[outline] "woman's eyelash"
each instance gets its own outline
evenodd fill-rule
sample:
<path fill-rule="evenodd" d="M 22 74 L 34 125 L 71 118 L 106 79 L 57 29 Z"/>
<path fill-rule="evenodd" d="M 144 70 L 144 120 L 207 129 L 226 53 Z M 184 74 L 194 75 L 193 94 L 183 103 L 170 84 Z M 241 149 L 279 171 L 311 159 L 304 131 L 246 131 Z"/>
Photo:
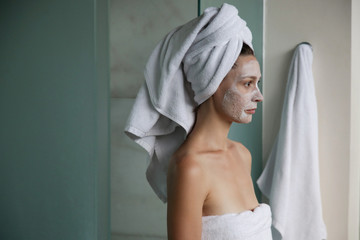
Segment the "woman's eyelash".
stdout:
<path fill-rule="evenodd" d="M 256 84 L 258 85 L 262 82 L 260 80 L 255 83 L 255 81 L 251 81 L 253 80 L 249 81 L 248 81 L 244 83 L 245 86 L 249 86 L 253 84 Z"/>

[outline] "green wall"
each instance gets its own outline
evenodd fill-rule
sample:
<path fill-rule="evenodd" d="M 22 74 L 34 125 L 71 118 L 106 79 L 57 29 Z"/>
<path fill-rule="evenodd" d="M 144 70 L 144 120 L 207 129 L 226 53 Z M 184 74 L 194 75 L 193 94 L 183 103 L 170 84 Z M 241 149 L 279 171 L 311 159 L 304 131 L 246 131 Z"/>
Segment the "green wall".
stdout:
<path fill-rule="evenodd" d="M 110 239 L 109 206 L 109 126 L 108 15 L 108 2 L 104 0 L 36 0 L 30 1 L 6 0 L 0 2 L 0 235 L 0 239 L 75 240 Z"/>
<path fill-rule="evenodd" d="M 233 123 L 229 133 L 229 138 L 243 143 L 250 151 L 252 155 L 252 172 L 251 174 L 253 179 L 256 195 L 259 201 L 261 202 L 261 193 L 256 183 L 256 182 L 262 171 L 262 104 L 258 104 L 258 109 L 256 113 L 253 117 L 253 121 L 249 124 L 239 124 Z M 263 54 L 263 0 L 226 0 L 228 1 L 220 0 L 199 0 L 199 13 L 202 13 L 205 8 L 212 6 L 220 6 L 225 2 L 236 6 L 239 11 L 239 16 L 247 22 L 247 24 L 251 31 L 253 36 L 253 46 L 255 51 L 255 55 L 259 62 L 262 70 Z M 260 84 L 260 89 L 262 89 L 261 82 Z"/>

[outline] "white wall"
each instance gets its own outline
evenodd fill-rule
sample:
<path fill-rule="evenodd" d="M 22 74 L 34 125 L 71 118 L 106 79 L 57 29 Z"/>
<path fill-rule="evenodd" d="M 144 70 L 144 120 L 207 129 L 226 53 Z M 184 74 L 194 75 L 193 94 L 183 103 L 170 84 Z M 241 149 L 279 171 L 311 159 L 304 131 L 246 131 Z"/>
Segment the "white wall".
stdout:
<path fill-rule="evenodd" d="M 360 1 L 356 0 L 352 0 L 351 19 L 351 124 L 350 163 L 349 186 L 349 226 L 349 240 L 354 239 L 359 239 L 359 224 L 360 198 L 359 194 L 360 188 L 360 107 L 359 109 L 360 101 L 360 60 Z"/>
<path fill-rule="evenodd" d="M 312 44 L 314 51 L 313 69 L 318 106 L 319 132 L 320 180 L 324 222 L 327 227 L 329 240 L 347 239 L 348 233 L 349 170 L 350 154 L 350 94 L 351 76 L 350 72 L 351 0 L 342 1 L 336 0 L 278 0 L 265 2 L 265 37 L 264 79 L 263 84 L 264 88 L 263 141 L 263 155 L 265 159 L 268 155 L 279 126 L 283 100 L 290 60 L 295 46 L 302 41 L 307 41 Z"/>

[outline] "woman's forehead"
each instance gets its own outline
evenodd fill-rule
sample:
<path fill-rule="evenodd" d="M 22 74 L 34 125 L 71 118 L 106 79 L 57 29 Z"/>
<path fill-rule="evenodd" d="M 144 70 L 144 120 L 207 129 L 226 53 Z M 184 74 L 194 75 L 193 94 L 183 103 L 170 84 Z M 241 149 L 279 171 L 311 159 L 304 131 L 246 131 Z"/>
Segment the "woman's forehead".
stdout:
<path fill-rule="evenodd" d="M 260 75 L 260 67 L 258 62 L 256 58 L 252 55 L 248 55 L 244 56 L 239 56 L 235 63 L 233 68 L 237 73 L 238 74 L 253 74 Z"/>
<path fill-rule="evenodd" d="M 238 66 L 245 63 L 252 61 L 258 62 L 255 56 L 253 55 L 241 55 L 236 59 L 235 64 Z"/>

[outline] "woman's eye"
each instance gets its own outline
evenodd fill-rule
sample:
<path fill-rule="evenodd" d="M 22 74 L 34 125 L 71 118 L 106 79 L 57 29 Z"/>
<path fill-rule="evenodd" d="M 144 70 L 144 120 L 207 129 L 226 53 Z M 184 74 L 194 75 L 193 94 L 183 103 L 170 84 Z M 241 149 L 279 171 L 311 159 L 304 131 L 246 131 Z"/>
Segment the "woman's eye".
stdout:
<path fill-rule="evenodd" d="M 251 81 L 247 82 L 246 81 L 245 86 L 248 87 L 251 85 Z"/>

